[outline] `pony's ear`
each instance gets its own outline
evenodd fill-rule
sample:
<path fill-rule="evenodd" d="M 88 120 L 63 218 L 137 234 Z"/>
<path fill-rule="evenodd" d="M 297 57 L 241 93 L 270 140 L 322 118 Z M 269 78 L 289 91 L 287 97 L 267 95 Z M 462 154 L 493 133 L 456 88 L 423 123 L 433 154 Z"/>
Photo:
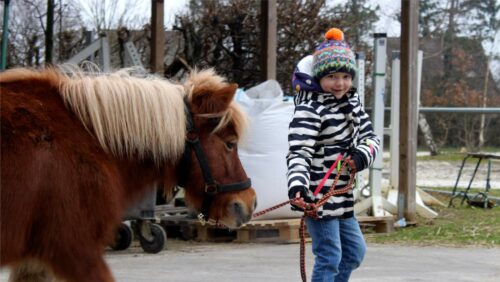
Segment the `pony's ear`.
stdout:
<path fill-rule="evenodd" d="M 204 114 L 209 113 L 218 113 L 226 110 L 234 97 L 239 84 L 231 83 L 215 91 L 211 90 L 212 91 L 202 92 L 194 95 L 192 101 L 192 105 L 191 105 L 193 112 L 198 113 Z"/>

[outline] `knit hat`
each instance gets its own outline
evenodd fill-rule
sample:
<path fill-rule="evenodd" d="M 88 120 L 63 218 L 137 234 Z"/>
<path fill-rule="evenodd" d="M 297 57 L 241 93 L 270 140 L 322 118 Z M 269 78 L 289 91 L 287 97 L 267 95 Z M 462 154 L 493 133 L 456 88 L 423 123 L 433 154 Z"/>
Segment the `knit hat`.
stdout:
<path fill-rule="evenodd" d="M 352 52 L 348 44 L 344 40 L 344 34 L 340 29 L 332 28 L 324 34 L 325 41 L 317 47 L 313 55 L 313 74 L 316 79 L 319 80 L 326 75 L 337 72 L 345 72 L 351 74 L 354 79 L 357 70 L 354 52 Z"/>

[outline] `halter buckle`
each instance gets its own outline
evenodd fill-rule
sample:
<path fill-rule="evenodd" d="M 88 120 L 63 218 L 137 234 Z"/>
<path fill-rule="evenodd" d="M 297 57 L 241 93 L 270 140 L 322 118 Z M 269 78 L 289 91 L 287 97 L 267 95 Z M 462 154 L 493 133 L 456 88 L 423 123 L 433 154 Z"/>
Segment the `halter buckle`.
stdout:
<path fill-rule="evenodd" d="M 198 221 L 200 222 L 203 227 L 207 222 L 205 219 L 205 215 L 203 213 L 199 213 L 197 216 Z"/>
<path fill-rule="evenodd" d="M 218 191 L 218 184 L 216 183 L 212 183 L 210 184 L 206 183 L 205 186 L 205 193 L 213 195 L 217 193 Z"/>

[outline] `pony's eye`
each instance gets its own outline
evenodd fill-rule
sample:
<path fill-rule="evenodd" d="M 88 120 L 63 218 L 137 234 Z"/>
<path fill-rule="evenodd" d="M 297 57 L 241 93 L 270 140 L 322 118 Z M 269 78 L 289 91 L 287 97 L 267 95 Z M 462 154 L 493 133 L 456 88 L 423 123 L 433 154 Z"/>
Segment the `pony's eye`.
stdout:
<path fill-rule="evenodd" d="M 236 142 L 232 141 L 226 141 L 225 144 L 227 148 L 231 150 L 236 146 Z"/>

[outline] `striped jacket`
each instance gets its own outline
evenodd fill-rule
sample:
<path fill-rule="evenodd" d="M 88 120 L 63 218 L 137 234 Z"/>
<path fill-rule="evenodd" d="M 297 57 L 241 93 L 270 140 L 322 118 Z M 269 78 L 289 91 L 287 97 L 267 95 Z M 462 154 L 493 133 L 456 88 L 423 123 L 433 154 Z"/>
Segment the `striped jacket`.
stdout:
<path fill-rule="evenodd" d="M 293 198 L 297 192 L 301 191 L 307 203 L 319 200 L 330 188 L 337 173 L 337 168 L 331 174 L 322 189 L 316 195 L 312 195 L 328 170 L 340 155 L 346 156 L 350 155 L 356 162 L 357 171 L 361 171 L 372 164 L 379 149 L 380 139 L 374 134 L 369 117 L 363 110 L 356 90 L 353 88 L 338 101 L 332 94 L 315 91 L 299 91 L 295 99 L 295 111 L 289 127 L 289 151 L 287 155 L 289 197 Z M 318 211 L 318 217 L 323 218 L 348 218 L 354 215 L 354 200 L 352 191 L 331 197 Z M 337 184 L 336 190 L 343 187 L 349 182 L 349 172 L 345 168 Z M 294 79 L 300 79 L 294 73 Z"/>

